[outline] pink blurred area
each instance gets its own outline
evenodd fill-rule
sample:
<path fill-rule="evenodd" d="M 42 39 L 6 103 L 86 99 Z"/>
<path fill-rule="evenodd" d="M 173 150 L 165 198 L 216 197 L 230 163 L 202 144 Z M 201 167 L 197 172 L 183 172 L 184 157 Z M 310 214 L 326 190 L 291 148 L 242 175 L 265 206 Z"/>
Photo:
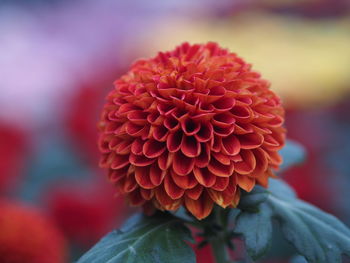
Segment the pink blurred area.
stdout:
<path fill-rule="evenodd" d="M 305 163 L 286 172 L 283 176 L 296 190 L 300 197 L 338 215 L 346 222 L 350 222 L 350 212 L 346 204 L 348 193 L 350 166 L 346 161 L 350 153 L 350 114 L 349 107 L 350 80 L 348 72 L 350 53 L 349 2 L 345 0 L 309 0 L 295 1 L 283 0 L 245 1 L 241 0 L 149 1 L 62 1 L 0 1 L 0 197 L 32 203 L 45 213 L 61 230 L 71 245 L 71 258 L 75 259 L 110 230 L 120 225 L 134 210 L 127 207 L 121 197 L 115 197 L 115 193 L 98 166 L 99 153 L 96 146 L 97 134 L 97 123 L 104 100 L 113 83 L 137 58 L 153 56 L 157 50 L 165 50 L 186 41 L 195 42 L 215 41 L 237 53 L 252 63 L 254 68 L 271 81 L 273 89 L 281 95 L 287 109 L 286 122 L 289 137 L 298 141 L 305 146 L 309 157 Z M 196 250 L 198 262 L 203 263 L 211 262 L 211 250 L 207 246 L 202 250 Z M 272 259 L 268 262 L 287 262 L 283 259 Z"/>

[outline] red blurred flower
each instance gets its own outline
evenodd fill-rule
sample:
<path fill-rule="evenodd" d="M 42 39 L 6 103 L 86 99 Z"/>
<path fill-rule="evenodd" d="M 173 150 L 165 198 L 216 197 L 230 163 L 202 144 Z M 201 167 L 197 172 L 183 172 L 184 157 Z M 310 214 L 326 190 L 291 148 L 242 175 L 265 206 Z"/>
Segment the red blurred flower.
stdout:
<path fill-rule="evenodd" d="M 1 122 L 0 125 L 0 163 L 0 192 L 4 191 L 9 188 L 16 179 L 19 174 L 23 164 L 26 145 L 26 140 L 23 131 L 17 127 L 10 124 Z"/>
<path fill-rule="evenodd" d="M 116 200 L 121 204 L 117 206 L 110 188 L 105 187 L 105 185 L 98 184 L 91 187 L 82 187 L 80 183 L 79 185 L 63 185 L 56 187 L 51 192 L 46 198 L 49 200 L 48 207 L 51 215 L 57 224 L 68 239 L 73 241 L 83 247 L 89 247 L 98 241 L 105 233 L 109 231 L 121 220 L 127 215 L 123 200 L 119 198 Z"/>
<path fill-rule="evenodd" d="M 328 153 L 332 152 L 331 145 L 335 145 L 336 136 L 334 136 L 335 132 L 334 124 L 330 122 L 330 114 L 324 109 L 295 109 L 287 111 L 287 120 L 286 125 L 288 129 L 288 137 L 294 139 L 299 142 L 306 148 L 307 156 L 307 161 L 300 165 L 292 168 L 284 173 L 284 179 L 294 188 L 301 199 L 308 201 L 329 212 L 336 213 L 335 209 L 335 205 L 337 193 L 337 188 L 336 184 L 337 172 L 331 167 L 330 162 L 325 161 Z"/>
<path fill-rule="evenodd" d="M 66 262 L 66 256 L 65 243 L 62 235 L 49 220 L 33 209 L 17 204 L 12 203 L 5 201 L 0 201 L 0 262 L 3 263 L 62 263 Z"/>
<path fill-rule="evenodd" d="M 143 205 L 146 210 L 157 208 L 163 210 L 175 210 L 182 204 L 198 219 L 205 218 L 211 211 L 215 203 L 223 207 L 236 206 L 239 201 L 240 188 L 250 192 L 256 183 L 267 186 L 268 177 L 272 175 L 271 169 L 279 166 L 281 159 L 277 152 L 284 144 L 286 130 L 282 127 L 284 113 L 280 100 L 269 88 L 268 82 L 260 78 L 259 74 L 251 70 L 251 65 L 245 63 L 242 59 L 213 43 L 202 45 L 190 45 L 186 43 L 169 52 L 159 53 L 155 58 L 137 61 L 125 75 L 115 82 L 115 89 L 109 93 L 100 122 L 101 135 L 99 141 L 99 146 L 102 153 L 101 166 L 109 169 L 109 178 L 128 199 L 132 205 Z"/>
<path fill-rule="evenodd" d="M 192 246 L 195 252 L 196 256 L 196 262 L 201 263 L 215 263 L 212 253 L 211 248 L 209 245 L 207 245 L 199 249 L 197 245 L 193 245 L 195 246 Z"/>
<path fill-rule="evenodd" d="M 72 144 L 78 148 L 83 157 L 87 158 L 90 160 L 94 161 L 98 160 L 96 141 L 98 137 L 98 133 L 96 129 L 96 122 L 99 117 L 99 113 L 103 104 L 103 100 L 106 87 L 111 86 L 106 84 L 111 82 L 110 78 L 106 76 L 99 76 L 93 81 L 88 82 L 88 84 L 82 84 L 73 95 L 72 100 L 67 111 L 66 120 L 68 131 L 72 139 Z"/>

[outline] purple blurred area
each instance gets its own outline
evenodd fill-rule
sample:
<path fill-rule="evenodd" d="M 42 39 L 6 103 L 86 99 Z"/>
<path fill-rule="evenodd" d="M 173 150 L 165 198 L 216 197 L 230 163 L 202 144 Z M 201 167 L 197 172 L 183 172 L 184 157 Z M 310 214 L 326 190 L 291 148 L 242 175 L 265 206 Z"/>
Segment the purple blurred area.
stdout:
<path fill-rule="evenodd" d="M 272 87 L 283 99 L 287 110 L 286 121 L 289 137 L 298 141 L 306 147 L 308 158 L 305 163 L 286 172 L 284 176 L 297 191 L 300 197 L 338 216 L 350 225 L 350 208 L 348 204 L 350 181 L 350 73 L 350 4 L 348 0 L 228 0 L 114 1 L 110 0 L 92 1 L 23 0 L 19 1 L 0 1 L 0 197 L 33 204 L 42 210 L 63 232 L 68 242 L 71 259 L 75 260 L 94 243 L 134 211 L 126 206 L 121 197 L 116 197 L 102 170 L 98 168 L 99 155 L 96 145 L 97 130 L 96 125 L 104 99 L 114 80 L 124 73 L 136 58 L 154 56 L 156 51 L 166 50 L 186 41 L 193 42 L 214 41 L 245 58 L 272 83 Z M 294 252 L 280 248 L 283 252 L 272 255 L 266 262 L 287 262 Z M 204 249 L 198 259 L 199 263 L 211 262 L 210 253 Z"/>

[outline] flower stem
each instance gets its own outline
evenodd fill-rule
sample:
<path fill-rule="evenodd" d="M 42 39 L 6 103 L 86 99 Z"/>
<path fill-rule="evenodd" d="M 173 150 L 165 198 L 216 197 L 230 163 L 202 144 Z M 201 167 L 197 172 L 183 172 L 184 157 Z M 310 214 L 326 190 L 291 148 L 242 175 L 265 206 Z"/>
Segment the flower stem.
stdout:
<path fill-rule="evenodd" d="M 230 262 L 230 258 L 225 243 L 221 238 L 217 237 L 210 242 L 212 250 L 215 260 L 216 263 L 226 263 Z"/>

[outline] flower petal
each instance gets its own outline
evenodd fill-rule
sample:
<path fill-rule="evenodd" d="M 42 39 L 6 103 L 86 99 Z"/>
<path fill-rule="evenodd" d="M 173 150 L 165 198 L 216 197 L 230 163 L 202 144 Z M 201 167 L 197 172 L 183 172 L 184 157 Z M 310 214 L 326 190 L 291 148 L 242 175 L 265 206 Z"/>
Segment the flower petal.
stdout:
<path fill-rule="evenodd" d="M 166 118 L 165 118 L 164 122 L 164 126 L 170 131 L 174 131 L 178 129 L 180 125 L 178 120 L 172 116 L 171 115 Z"/>
<path fill-rule="evenodd" d="M 131 205 L 134 206 L 139 206 L 143 205 L 146 201 L 142 196 L 140 192 L 140 189 L 137 189 L 133 191 L 128 194 L 128 199 Z"/>
<path fill-rule="evenodd" d="M 242 160 L 241 162 L 236 162 L 235 165 L 235 171 L 240 174 L 247 174 L 245 175 L 251 174 L 254 170 L 256 166 L 256 160 L 254 155 L 252 151 L 250 150 L 242 150 L 240 153 Z"/>
<path fill-rule="evenodd" d="M 201 144 L 201 151 L 200 155 L 195 158 L 195 166 L 202 168 L 207 166 L 209 163 L 211 157 L 210 156 L 210 149 L 208 144 L 202 143 Z"/>
<path fill-rule="evenodd" d="M 273 136 L 269 135 L 265 135 L 264 138 L 264 144 L 263 142 L 264 147 L 270 148 L 272 149 L 276 147 L 279 147 L 280 145 L 280 144 Z"/>
<path fill-rule="evenodd" d="M 272 165 L 276 167 L 277 168 L 282 162 L 282 158 L 279 153 L 275 151 L 271 151 L 266 149 L 266 151 L 268 155 L 267 155 L 269 160 L 271 164 Z"/>
<path fill-rule="evenodd" d="M 227 187 L 222 191 L 217 191 L 213 189 L 209 189 L 207 190 L 212 200 L 220 206 L 224 208 L 225 208 L 230 205 L 232 205 L 232 203 L 235 197 L 235 194 L 237 190 L 237 188 L 235 176 L 233 176 L 229 178 L 229 183 Z"/>
<path fill-rule="evenodd" d="M 144 155 L 148 158 L 155 158 L 159 156 L 164 152 L 166 148 L 164 143 L 154 140 L 147 140 L 145 144 L 143 146 L 143 151 Z"/>
<path fill-rule="evenodd" d="M 131 153 L 129 157 L 129 159 L 130 163 L 136 166 L 147 166 L 151 164 L 157 160 L 155 159 L 150 159 L 144 156 L 140 155 L 135 155 Z"/>
<path fill-rule="evenodd" d="M 204 189 L 202 185 L 198 184 L 193 188 L 192 189 L 188 189 L 185 191 L 186 197 L 187 195 L 190 199 L 197 200 L 199 198 L 202 193 L 203 189 Z"/>
<path fill-rule="evenodd" d="M 130 122 L 129 121 L 126 125 L 126 131 L 128 135 L 130 135 L 134 137 L 138 137 L 144 135 L 146 132 L 148 127 L 144 125 L 138 125 L 134 123 Z"/>
<path fill-rule="evenodd" d="M 167 140 L 167 149 L 171 152 L 176 152 L 180 149 L 182 140 L 183 133 L 182 135 L 181 129 L 177 131 L 169 134 Z"/>
<path fill-rule="evenodd" d="M 202 123 L 200 130 L 194 135 L 199 142 L 206 142 L 210 140 L 212 138 L 213 134 L 213 128 L 212 124 L 208 122 L 209 123 Z"/>
<path fill-rule="evenodd" d="M 164 182 L 164 188 L 169 197 L 174 200 L 182 197 L 185 191 L 185 190 L 177 186 L 172 178 L 173 177 L 169 174 L 165 177 Z"/>
<path fill-rule="evenodd" d="M 165 151 L 162 155 L 158 157 L 158 165 L 161 170 L 167 170 L 169 168 L 173 161 L 173 156 L 174 154 L 170 152 Z"/>
<path fill-rule="evenodd" d="M 123 179 L 118 182 L 118 186 L 121 192 L 124 193 L 129 193 L 135 190 L 138 186 L 137 182 L 136 182 L 134 174 L 130 175 L 128 175 L 123 178 Z"/>
<path fill-rule="evenodd" d="M 163 123 L 164 119 L 164 117 L 157 111 L 151 113 L 147 116 L 147 120 L 150 124 L 157 125 L 161 125 Z"/>
<path fill-rule="evenodd" d="M 222 149 L 223 153 L 229 155 L 233 156 L 239 153 L 241 148 L 241 145 L 239 140 L 236 135 L 233 134 L 227 137 L 223 138 L 222 139 Z"/>
<path fill-rule="evenodd" d="M 110 152 L 110 150 L 115 150 L 116 147 L 123 142 L 123 139 L 118 137 L 116 137 L 112 138 L 109 142 L 107 140 L 100 144 L 100 150 L 103 152 Z M 106 143 L 108 147 L 106 149 Z M 105 139 L 107 139 L 106 137 Z"/>
<path fill-rule="evenodd" d="M 214 152 L 212 152 L 212 155 L 216 160 L 225 165 L 230 165 L 231 160 L 230 156 L 228 156 L 219 152 L 220 153 Z"/>
<path fill-rule="evenodd" d="M 132 111 L 127 114 L 127 118 L 133 123 L 137 124 L 138 125 L 144 125 L 148 122 L 147 121 L 146 119 L 148 114 L 145 112 L 141 110 L 136 110 Z"/>
<path fill-rule="evenodd" d="M 228 136 L 234 132 L 235 128 L 235 126 L 233 125 L 225 127 L 215 126 L 214 127 L 214 134 L 224 137 Z"/>
<path fill-rule="evenodd" d="M 152 129 L 153 131 L 153 138 L 158 141 L 166 141 L 167 137 L 169 133 L 167 129 L 163 126 L 157 126 Z"/>
<path fill-rule="evenodd" d="M 217 191 L 221 191 L 225 190 L 228 186 L 229 185 L 230 177 L 216 177 L 216 179 L 215 184 L 211 186 L 212 189 Z"/>
<path fill-rule="evenodd" d="M 154 191 L 152 190 L 146 189 L 142 189 L 141 187 L 140 192 L 140 193 L 143 199 L 147 200 L 151 200 L 154 195 Z"/>
<path fill-rule="evenodd" d="M 171 172 L 171 175 L 175 183 L 181 188 L 186 189 L 190 189 L 196 186 L 198 183 L 196 179 L 193 174 L 194 173 L 191 173 L 185 176 L 181 176 L 176 174 L 177 173 Z"/>
<path fill-rule="evenodd" d="M 125 177 L 127 173 L 129 167 L 125 166 L 127 167 L 120 168 L 122 169 L 114 170 L 110 169 L 108 172 L 108 179 L 109 179 L 111 183 L 115 184 L 116 183 Z"/>
<path fill-rule="evenodd" d="M 207 103 L 211 103 L 215 101 L 216 101 L 224 96 L 226 92 L 226 89 L 224 87 L 220 86 L 215 86 L 211 88 L 209 93 L 206 97 L 206 101 Z"/>
<path fill-rule="evenodd" d="M 128 140 L 123 140 L 123 141 L 114 147 L 115 151 L 117 154 L 121 154 L 125 155 L 130 153 L 130 152 L 132 141 Z"/>
<path fill-rule="evenodd" d="M 235 117 L 234 119 L 233 115 L 228 112 L 223 112 L 225 113 L 220 113 L 215 115 L 212 120 L 213 127 L 214 126 L 225 128 L 232 126 L 235 121 Z"/>
<path fill-rule="evenodd" d="M 144 141 L 139 138 L 138 138 L 134 140 L 131 146 L 131 152 L 136 155 L 142 155 L 143 147 L 143 146 L 145 142 L 146 141 Z"/>
<path fill-rule="evenodd" d="M 190 157 L 190 158 L 195 157 L 200 155 L 201 149 L 200 143 L 198 142 L 194 136 L 185 136 L 185 134 L 182 138 L 181 146 L 181 150 L 185 156 Z"/>
<path fill-rule="evenodd" d="M 196 200 L 191 199 L 187 196 L 185 196 L 185 205 L 188 210 L 198 219 L 200 220 L 208 216 L 211 212 L 213 208 L 213 202 L 206 192 L 203 192 L 201 196 Z"/>
<path fill-rule="evenodd" d="M 173 161 L 173 171 L 179 175 L 186 175 L 190 173 L 193 169 L 194 165 L 194 160 L 193 158 L 189 158 L 181 153 L 180 151 L 175 153 Z"/>
<path fill-rule="evenodd" d="M 157 163 L 153 163 L 151 167 L 150 168 L 150 175 L 149 173 L 151 183 L 155 186 L 159 186 L 163 181 L 164 178 L 166 174 L 166 170 L 162 170 L 158 167 Z"/>
<path fill-rule="evenodd" d="M 226 193 L 218 191 L 211 189 L 209 189 L 207 190 L 210 197 L 216 204 L 224 208 L 225 208 L 229 205 L 232 200 L 232 195 L 224 194 Z"/>
<path fill-rule="evenodd" d="M 240 190 L 241 189 L 237 188 L 235 194 L 235 195 L 231 203 L 231 207 L 236 208 L 238 206 L 240 199 Z"/>
<path fill-rule="evenodd" d="M 239 187 L 248 192 L 249 192 L 254 188 L 255 184 L 255 179 L 246 175 L 243 175 L 237 174 L 237 183 L 239 186 Z"/>
<path fill-rule="evenodd" d="M 140 186 L 145 189 L 153 189 L 155 186 L 152 182 L 150 178 L 150 167 L 148 166 L 144 167 L 135 167 L 135 179 L 139 186 Z"/>
<path fill-rule="evenodd" d="M 262 174 L 257 177 L 256 178 L 256 182 L 260 185 L 266 188 L 268 187 L 269 177 L 275 178 L 276 176 L 272 173 L 271 169 L 269 169 L 264 173 Z"/>
<path fill-rule="evenodd" d="M 121 105 L 120 106 L 118 110 L 118 114 L 121 116 L 126 116 L 127 114 L 128 113 L 132 111 L 140 109 L 138 107 L 130 103 L 126 103 Z"/>
<path fill-rule="evenodd" d="M 223 97 L 213 103 L 213 105 L 217 111 L 227 111 L 231 109 L 235 104 L 235 99 L 231 97 Z"/>
<path fill-rule="evenodd" d="M 118 155 L 116 154 L 113 159 L 112 163 L 111 164 L 111 168 L 114 169 L 120 169 L 128 165 L 129 163 L 129 156 L 127 155 Z"/>
<path fill-rule="evenodd" d="M 228 177 L 232 175 L 234 171 L 234 165 L 232 161 L 230 164 L 231 165 L 224 165 L 216 160 L 215 158 L 212 158 L 208 166 L 209 171 L 215 175 L 218 176 L 224 177 Z"/>
<path fill-rule="evenodd" d="M 216 176 L 212 173 L 206 168 L 199 168 L 195 167 L 193 172 L 195 177 L 200 184 L 206 187 L 210 187 L 214 185 L 216 180 Z"/>
<path fill-rule="evenodd" d="M 235 125 L 235 134 L 239 135 L 240 134 L 246 134 L 254 132 L 253 128 L 250 124 L 240 123 L 238 125 L 237 121 L 234 125 Z"/>
<path fill-rule="evenodd" d="M 268 162 L 267 153 L 263 150 L 259 148 L 252 150 L 255 158 L 256 160 L 256 166 L 254 170 L 251 174 L 251 176 L 258 176 L 264 173 L 268 168 Z"/>
<path fill-rule="evenodd" d="M 176 210 L 181 204 L 181 199 L 177 200 L 174 200 L 168 195 L 163 187 L 159 187 L 155 189 L 155 193 L 156 199 L 159 203 L 163 209 L 170 210 Z"/>
<path fill-rule="evenodd" d="M 240 122 L 244 122 L 248 121 L 253 117 L 253 113 L 250 109 L 249 106 L 242 104 L 244 103 L 238 103 L 241 105 L 235 105 L 230 111 L 236 119 Z"/>
<path fill-rule="evenodd" d="M 264 136 L 260 134 L 256 133 L 251 133 L 242 135 L 238 136 L 241 146 L 242 149 L 252 149 L 257 148 L 262 145 L 262 144 L 264 140 Z"/>
<path fill-rule="evenodd" d="M 216 152 L 220 152 L 222 147 L 222 140 L 221 136 L 220 136 L 214 135 L 216 136 L 213 136 L 211 143 L 212 144 L 211 147 L 211 151 Z"/>
<path fill-rule="evenodd" d="M 190 136 L 196 134 L 201 128 L 201 124 L 198 122 L 197 122 L 190 118 L 188 118 L 182 122 L 181 125 L 183 131 L 185 135 Z"/>

